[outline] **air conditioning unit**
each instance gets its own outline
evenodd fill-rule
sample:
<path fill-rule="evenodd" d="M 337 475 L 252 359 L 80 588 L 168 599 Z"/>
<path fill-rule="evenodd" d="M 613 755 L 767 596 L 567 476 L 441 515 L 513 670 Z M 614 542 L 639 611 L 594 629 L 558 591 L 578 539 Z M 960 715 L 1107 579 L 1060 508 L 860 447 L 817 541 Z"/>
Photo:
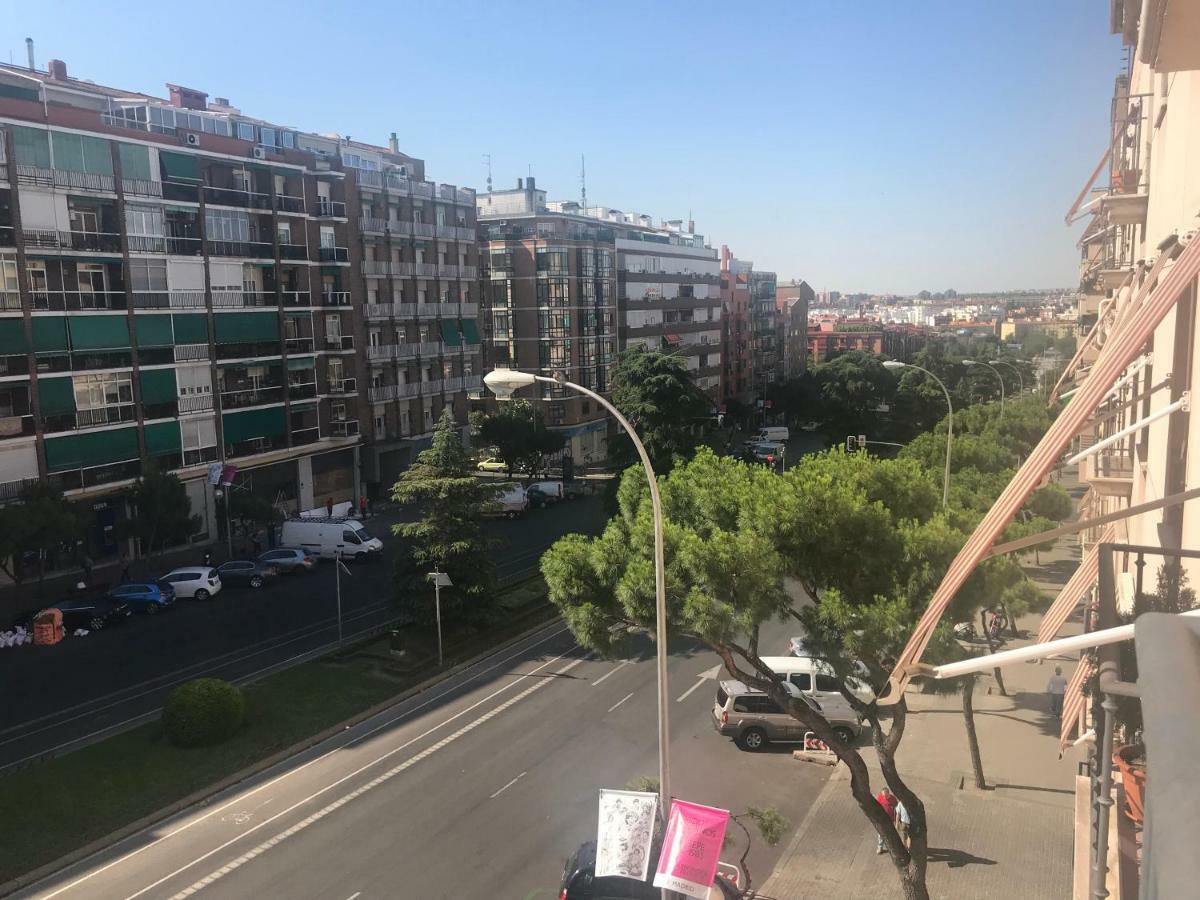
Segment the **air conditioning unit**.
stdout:
<path fill-rule="evenodd" d="M 253 158 L 261 160 L 266 159 L 266 148 L 259 146 L 252 147 L 252 154 Z"/>
<path fill-rule="evenodd" d="M 186 133 L 185 138 L 186 144 L 190 146 L 199 146 L 200 142 L 200 138 L 198 134 L 192 133 Z"/>

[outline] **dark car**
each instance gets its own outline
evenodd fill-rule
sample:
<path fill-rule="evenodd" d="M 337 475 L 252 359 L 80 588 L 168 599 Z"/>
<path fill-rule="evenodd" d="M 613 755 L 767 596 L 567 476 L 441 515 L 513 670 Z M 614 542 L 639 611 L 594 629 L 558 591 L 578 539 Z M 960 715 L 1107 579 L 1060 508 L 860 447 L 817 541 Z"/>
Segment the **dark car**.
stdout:
<path fill-rule="evenodd" d="M 253 560 L 232 560 L 217 567 L 217 572 L 223 585 L 231 586 L 246 585 L 254 589 L 260 589 L 266 581 L 273 578 L 279 574 L 279 570 L 274 564 L 261 562 Z"/>
<path fill-rule="evenodd" d="M 132 610 L 153 615 L 173 605 L 175 598 L 174 588 L 167 584 L 143 583 L 123 583 L 112 588 L 108 593 L 108 598 L 115 601 L 127 603 Z"/>
<path fill-rule="evenodd" d="M 276 568 L 280 574 L 296 574 L 311 571 L 316 565 L 316 559 L 303 549 L 293 548 L 279 548 L 261 553 L 256 562 Z"/>
<path fill-rule="evenodd" d="M 61 612 L 63 625 L 69 631 L 79 628 L 83 628 L 93 631 L 98 631 L 111 624 L 118 624 L 130 616 L 132 611 L 128 603 L 102 598 L 65 600 L 53 606 Z"/>
<path fill-rule="evenodd" d="M 560 888 L 560 900 L 629 900 L 661 900 L 663 890 L 653 887 L 651 883 L 624 877 L 594 877 L 596 845 L 592 840 L 583 844 L 567 859 Z"/>
<path fill-rule="evenodd" d="M 530 508 L 545 508 L 552 505 L 558 501 L 558 498 L 552 496 L 534 485 L 526 489 L 526 495 L 528 499 Z"/>

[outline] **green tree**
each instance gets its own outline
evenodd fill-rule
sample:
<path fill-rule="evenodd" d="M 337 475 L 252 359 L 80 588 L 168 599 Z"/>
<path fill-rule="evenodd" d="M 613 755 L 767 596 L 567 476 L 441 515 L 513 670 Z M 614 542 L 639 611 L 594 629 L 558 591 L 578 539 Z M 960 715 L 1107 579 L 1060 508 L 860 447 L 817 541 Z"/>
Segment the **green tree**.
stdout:
<path fill-rule="evenodd" d="M 561 433 L 549 430 L 545 425 L 541 411 L 527 400 L 515 399 L 498 403 L 496 411 L 477 418 L 474 424 L 481 444 L 495 447 L 497 455 L 507 465 L 509 477 L 516 471 L 521 471 L 533 478 L 543 468 L 546 455 L 557 452 L 565 446 L 565 440 Z"/>
<path fill-rule="evenodd" d="M 823 403 L 827 434 L 833 442 L 840 443 L 847 434 L 878 434 L 883 423 L 878 412 L 880 406 L 890 401 L 894 392 L 895 377 L 884 367 L 880 359 L 865 351 L 851 350 L 817 366 L 814 373 Z"/>
<path fill-rule="evenodd" d="M 495 574 L 488 541 L 482 529 L 482 519 L 496 501 L 497 488 L 474 476 L 472 463 L 459 438 L 450 411 L 447 407 L 436 425 L 431 446 L 419 454 L 415 463 L 402 473 L 390 492 L 393 499 L 402 504 L 420 504 L 422 517 L 417 521 L 393 525 L 393 533 L 407 540 L 409 549 L 397 560 L 395 572 L 399 603 L 420 621 L 432 621 L 434 614 L 434 590 L 426 575 L 436 570 L 449 574 L 454 587 L 443 592 L 442 609 L 443 619 L 459 619 L 473 623 L 487 621 L 495 594 Z"/>
<path fill-rule="evenodd" d="M 135 539 L 140 555 L 151 556 L 168 548 L 188 542 L 191 536 L 201 529 L 200 517 L 191 513 L 191 503 L 184 485 L 174 474 L 160 470 L 148 463 L 144 472 L 133 487 L 130 495 L 131 515 L 121 523 L 118 535 L 122 540 Z"/>
<path fill-rule="evenodd" d="M 39 583 L 47 569 L 53 567 L 55 559 L 64 547 L 72 547 L 83 533 L 83 521 L 78 511 L 64 497 L 61 490 L 44 481 L 38 481 L 22 490 L 19 503 L 0 507 L 0 570 L 17 583 L 23 582 L 29 573 L 24 562 L 27 556 L 36 556 L 38 560 L 37 568 Z"/>
<path fill-rule="evenodd" d="M 695 385 L 682 358 L 661 352 L 632 347 L 619 355 L 612 382 L 612 402 L 633 425 L 646 448 L 656 472 L 666 475 L 678 459 L 690 460 L 699 441 L 694 435 L 697 427 L 711 417 L 712 403 Z M 637 460 L 635 449 L 626 435 L 620 434 L 610 449 L 610 457 L 622 467 Z"/>

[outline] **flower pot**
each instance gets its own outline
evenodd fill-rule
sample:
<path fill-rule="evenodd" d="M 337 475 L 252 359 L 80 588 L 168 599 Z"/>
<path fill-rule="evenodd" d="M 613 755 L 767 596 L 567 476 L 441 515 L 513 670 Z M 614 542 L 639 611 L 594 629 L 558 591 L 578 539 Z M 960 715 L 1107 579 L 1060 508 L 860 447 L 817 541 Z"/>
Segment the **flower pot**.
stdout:
<path fill-rule="evenodd" d="M 1140 745 L 1133 745 L 1120 748 L 1114 752 L 1114 763 L 1120 771 L 1126 799 L 1125 813 L 1134 823 L 1141 825 L 1144 821 L 1144 802 L 1146 775 L 1144 760 L 1144 747 Z"/>

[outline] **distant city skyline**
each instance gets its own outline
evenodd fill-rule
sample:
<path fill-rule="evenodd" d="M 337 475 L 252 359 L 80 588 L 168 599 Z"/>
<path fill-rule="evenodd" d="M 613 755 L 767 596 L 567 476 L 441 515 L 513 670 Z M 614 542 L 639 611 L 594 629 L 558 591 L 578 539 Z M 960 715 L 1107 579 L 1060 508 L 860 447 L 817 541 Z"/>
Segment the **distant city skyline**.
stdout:
<path fill-rule="evenodd" d="M 1061 217 L 1107 141 L 1108 87 L 1120 64 L 1119 44 L 1089 2 L 898 6 L 880 3 L 827 11 L 790 3 L 753 6 L 739 19 L 719 4 L 696 2 L 686 8 L 616 1 L 597 14 L 582 6 L 515 14 L 512 8 L 483 2 L 429 3 L 423 9 L 419 32 L 403 27 L 391 6 L 366 0 L 351 17 L 331 17 L 327 3 L 294 2 L 281 17 L 277 8 L 214 1 L 187 28 L 187 42 L 156 5 L 129 3 L 119 21 L 77 1 L 22 7 L 9 20 L 7 55 L 18 65 L 25 60 L 24 36 L 34 37 L 39 67 L 50 58 L 64 58 L 74 76 L 160 96 L 167 80 L 226 97 L 249 114 L 313 131 L 332 131 L 381 145 L 396 130 L 402 151 L 434 161 L 431 178 L 485 190 L 487 153 L 497 189 L 533 172 L 551 199 L 579 199 L 581 156 L 586 156 L 588 201 L 662 219 L 691 218 L 708 241 L 777 274 L 782 282 L 801 277 L 819 291 L 913 294 L 941 283 L 966 293 L 1073 284 L 1078 265 L 1077 228 L 1065 229 Z M 339 76 L 276 53 L 255 53 L 237 37 L 269 36 L 272 48 L 321 46 L 344 60 Z M 739 52 L 723 53 L 731 33 L 738 35 Z"/>

